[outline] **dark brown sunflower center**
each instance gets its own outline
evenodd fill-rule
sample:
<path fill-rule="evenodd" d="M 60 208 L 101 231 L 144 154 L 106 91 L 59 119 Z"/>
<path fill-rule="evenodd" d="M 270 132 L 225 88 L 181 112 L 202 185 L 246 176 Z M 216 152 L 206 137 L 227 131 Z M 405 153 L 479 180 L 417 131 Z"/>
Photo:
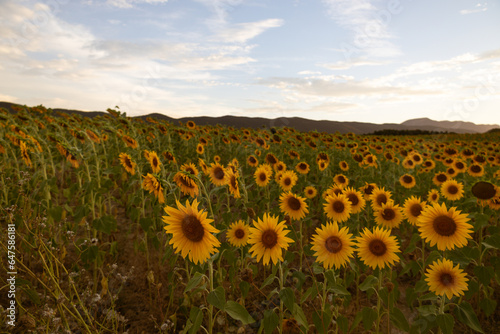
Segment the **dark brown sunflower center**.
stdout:
<path fill-rule="evenodd" d="M 342 241 L 336 236 L 329 236 L 325 241 L 325 248 L 331 253 L 335 253 L 339 252 L 342 248 Z"/>
<path fill-rule="evenodd" d="M 449 236 L 454 234 L 456 230 L 457 227 L 455 221 L 450 217 L 443 215 L 436 217 L 433 222 L 433 227 L 436 233 L 437 233 L 442 236 Z"/>
<path fill-rule="evenodd" d="M 193 215 L 188 215 L 183 218 L 181 224 L 182 232 L 186 238 L 193 242 L 200 242 L 203 238 L 205 230 L 201 223 L 197 217 Z"/>
<path fill-rule="evenodd" d="M 346 183 L 346 180 L 344 176 L 338 176 L 337 179 L 337 183 L 342 184 Z"/>
<path fill-rule="evenodd" d="M 307 168 L 307 165 L 304 163 L 300 163 L 299 165 L 299 169 L 304 170 L 308 169 Z"/>
<path fill-rule="evenodd" d="M 156 167 L 159 165 L 158 159 L 155 157 L 153 157 L 152 162 L 153 166 Z"/>
<path fill-rule="evenodd" d="M 442 174 L 438 174 L 436 177 L 437 181 L 441 182 L 445 182 L 447 180 L 447 176 L 446 175 L 441 173 Z"/>
<path fill-rule="evenodd" d="M 477 165 L 472 165 L 470 169 L 471 169 L 472 172 L 476 173 L 480 173 L 482 170 L 481 166 Z"/>
<path fill-rule="evenodd" d="M 387 203 L 387 196 L 384 194 L 379 194 L 376 198 L 376 202 L 380 207 L 383 204 Z"/>
<path fill-rule="evenodd" d="M 364 188 L 364 193 L 367 195 L 371 195 L 374 189 L 375 188 L 371 185 L 369 185 Z"/>
<path fill-rule="evenodd" d="M 273 248 L 277 243 L 278 234 L 273 230 L 267 230 L 263 232 L 261 240 L 264 247 L 267 248 Z"/>
<path fill-rule="evenodd" d="M 126 158 L 124 161 L 126 166 L 131 169 L 133 168 L 132 163 L 130 159 Z"/>
<path fill-rule="evenodd" d="M 343 213 L 345 208 L 344 202 L 336 200 L 332 205 L 332 209 L 337 213 Z"/>
<path fill-rule="evenodd" d="M 292 210 L 297 211 L 301 208 L 301 203 L 297 198 L 293 197 L 289 197 L 288 200 L 288 205 Z"/>
<path fill-rule="evenodd" d="M 231 176 L 230 181 L 231 187 L 234 189 L 238 188 L 237 187 L 236 177 L 235 176 Z"/>
<path fill-rule="evenodd" d="M 440 282 L 445 286 L 448 286 L 453 284 L 454 280 L 453 281 L 453 276 L 448 273 L 443 273 L 439 278 Z"/>
<path fill-rule="evenodd" d="M 359 202 L 359 199 L 357 195 L 352 193 L 351 193 L 347 195 L 348 200 L 351 202 L 352 206 L 356 206 Z"/>
<path fill-rule="evenodd" d="M 414 161 L 417 162 L 421 160 L 421 157 L 418 155 L 414 155 L 413 158 Z"/>
<path fill-rule="evenodd" d="M 179 179 L 182 184 L 183 185 L 188 188 L 194 188 L 194 185 L 189 181 L 191 180 L 182 176 Z"/>
<path fill-rule="evenodd" d="M 461 169 L 465 168 L 465 165 L 461 162 L 457 162 L 455 165 L 456 168 Z"/>
<path fill-rule="evenodd" d="M 266 158 L 267 162 L 272 165 L 275 165 L 273 164 L 277 163 L 277 161 L 276 157 L 275 157 L 272 155 L 267 155 Z"/>
<path fill-rule="evenodd" d="M 454 185 L 450 185 L 447 190 L 448 190 L 448 193 L 453 195 L 457 194 L 459 190 L 457 186 Z"/>
<path fill-rule="evenodd" d="M 420 216 L 422 209 L 423 209 L 421 205 L 417 203 L 414 203 L 410 208 L 411 215 L 414 217 L 416 217 Z"/>
<path fill-rule="evenodd" d="M 479 199 L 486 200 L 493 198 L 496 194 L 496 190 L 494 185 L 488 182 L 487 182 L 482 181 L 477 183 L 473 186 L 471 190 L 473 195 L 477 198 Z"/>
<path fill-rule="evenodd" d="M 384 220 L 389 221 L 395 218 L 396 215 L 393 209 L 387 208 L 383 210 L 382 217 Z"/>
<path fill-rule="evenodd" d="M 217 167 L 215 168 L 213 173 L 215 178 L 219 180 L 225 179 L 224 178 L 224 172 L 222 168 L 221 167 Z"/>
<path fill-rule="evenodd" d="M 283 182 L 285 185 L 285 186 L 289 186 L 291 183 L 291 179 L 287 177 L 288 178 L 285 178 Z"/>
<path fill-rule="evenodd" d="M 369 249 L 372 254 L 376 256 L 381 256 L 385 254 L 387 250 L 387 247 L 383 241 L 379 239 L 374 239 L 376 240 L 372 240 L 369 244 Z"/>
<path fill-rule="evenodd" d="M 264 182 L 265 181 L 267 180 L 267 175 L 264 173 L 260 173 L 259 176 L 260 181 Z"/>
<path fill-rule="evenodd" d="M 257 160 L 253 157 L 250 157 L 249 159 L 250 163 L 255 163 L 256 161 Z"/>
<path fill-rule="evenodd" d="M 245 232 L 241 229 L 237 229 L 234 234 L 235 234 L 235 237 L 239 239 L 241 239 L 245 236 Z"/>
<path fill-rule="evenodd" d="M 409 175 L 404 175 L 402 179 L 404 183 L 411 184 L 413 180 L 413 178 Z"/>

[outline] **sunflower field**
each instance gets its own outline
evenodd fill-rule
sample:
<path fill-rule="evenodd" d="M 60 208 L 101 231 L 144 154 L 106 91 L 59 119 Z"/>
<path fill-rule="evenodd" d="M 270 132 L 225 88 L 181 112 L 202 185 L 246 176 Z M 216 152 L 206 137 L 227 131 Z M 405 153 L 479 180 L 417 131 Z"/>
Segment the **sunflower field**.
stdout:
<path fill-rule="evenodd" d="M 0 209 L 2 262 L 0 299 L 1 331 L 12 333 L 448 333 L 499 333 L 500 229 L 500 133 L 408 136 L 385 136 L 300 132 L 288 127 L 255 129 L 197 125 L 192 121 L 174 124 L 156 118 L 133 118 L 115 109 L 94 118 L 58 112 L 41 106 L 17 108 L 15 112 L 0 109 Z"/>

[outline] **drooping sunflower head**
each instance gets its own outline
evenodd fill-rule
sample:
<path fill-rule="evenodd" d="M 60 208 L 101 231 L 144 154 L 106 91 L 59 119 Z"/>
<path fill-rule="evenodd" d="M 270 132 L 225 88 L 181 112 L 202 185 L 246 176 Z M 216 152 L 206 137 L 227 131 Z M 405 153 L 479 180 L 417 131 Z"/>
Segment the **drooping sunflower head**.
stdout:
<path fill-rule="evenodd" d="M 418 221 L 418 218 L 423 210 L 426 206 L 426 202 L 421 200 L 419 197 L 411 196 L 405 200 L 403 211 L 404 216 L 412 225 L 416 225 Z"/>
<path fill-rule="evenodd" d="M 241 220 L 238 220 L 230 225 L 226 233 L 226 236 L 230 244 L 236 247 L 240 247 L 244 246 L 248 243 L 249 235 L 249 226 Z"/>
<path fill-rule="evenodd" d="M 233 169 L 229 168 L 226 171 L 225 180 L 225 184 L 229 185 L 229 190 L 232 195 L 236 198 L 240 198 L 241 197 L 238 178 L 239 177 L 239 173 L 238 172 L 234 172 Z"/>
<path fill-rule="evenodd" d="M 457 200 L 463 197 L 464 192 L 463 189 L 463 184 L 458 182 L 457 181 L 453 179 L 449 179 L 442 184 L 440 190 L 441 194 L 447 199 L 453 201 L 453 200 Z"/>
<path fill-rule="evenodd" d="M 208 170 L 211 181 L 214 185 L 219 186 L 225 185 L 226 179 L 226 171 L 224 167 L 220 164 L 217 162 L 215 163 L 211 163 L 211 167 Z"/>
<path fill-rule="evenodd" d="M 417 225 L 422 239 L 426 240 L 432 246 L 437 245 L 438 250 L 452 249 L 465 246 L 471 237 L 472 229 L 472 225 L 468 224 L 469 218 L 454 207 L 452 207 L 448 210 L 444 204 L 433 203 L 432 205 L 428 205 L 422 212 L 418 219 Z"/>
<path fill-rule="evenodd" d="M 335 195 L 337 194 L 332 194 L 326 197 L 326 202 L 324 205 L 324 210 L 328 218 L 329 218 L 336 222 L 343 222 L 349 219 L 350 215 L 351 215 L 352 207 L 351 203 L 344 194 Z"/>
<path fill-rule="evenodd" d="M 386 203 L 382 204 L 380 209 L 379 209 L 374 212 L 375 218 L 376 223 L 390 229 L 395 228 L 399 226 L 401 222 L 403 217 L 401 208 L 391 200 Z"/>
<path fill-rule="evenodd" d="M 149 152 L 149 153 L 147 158 L 151 166 L 153 173 L 154 173 L 156 174 L 160 172 L 161 168 L 161 162 L 156 152 L 154 151 Z"/>
<path fill-rule="evenodd" d="M 189 257 L 189 260 L 195 263 L 204 263 L 211 255 L 215 253 L 221 244 L 213 234 L 220 232 L 211 225 L 212 219 L 207 219 L 207 212 L 198 210 L 198 202 L 195 198 L 191 205 L 187 200 L 185 207 L 177 200 L 177 208 L 168 206 L 164 208 L 168 216 L 163 216 L 164 223 L 167 224 L 164 228 L 168 234 L 172 234 L 172 238 L 168 243 L 173 245 L 176 253 L 180 253 L 184 258 Z"/>
<path fill-rule="evenodd" d="M 340 268 L 347 264 L 353 256 L 354 250 L 354 240 L 349 232 L 348 227 L 343 227 L 340 231 L 337 222 L 329 223 L 316 229 L 316 233 L 312 238 L 312 248 L 315 252 L 314 256 L 316 256 L 318 262 L 323 264 L 324 268 L 329 269 L 333 267 Z"/>
<path fill-rule="evenodd" d="M 283 261 L 283 250 L 287 250 L 289 245 L 295 241 L 285 236 L 289 233 L 289 230 L 284 229 L 285 221 L 278 222 L 278 217 L 265 213 L 262 220 L 258 217 L 258 221 L 253 221 L 254 227 L 250 228 L 249 244 L 251 244 L 250 253 L 257 258 L 257 262 L 262 259 L 264 265 L 267 265 L 271 260 L 275 265 L 278 260 Z"/>
<path fill-rule="evenodd" d="M 125 169 L 126 171 L 132 175 L 135 175 L 135 170 L 136 164 L 128 154 L 122 152 L 122 153 L 119 154 L 119 159 L 121 164 Z"/>
<path fill-rule="evenodd" d="M 375 227 L 373 232 L 365 228 L 359 237 L 356 238 L 358 247 L 357 251 L 360 258 L 364 263 L 374 269 L 378 267 L 382 269 L 387 266 L 399 261 L 399 257 L 395 254 L 400 252 L 398 244 L 395 236 L 390 236 L 390 231 L 382 228 Z"/>
<path fill-rule="evenodd" d="M 468 287 L 466 275 L 459 267 L 459 265 L 453 268 L 453 262 L 446 259 L 439 259 L 432 263 L 427 270 L 425 280 L 429 286 L 429 290 L 440 296 L 446 296 L 449 300 L 454 296 L 458 296 L 464 295 L 464 291 L 468 291 Z"/>
<path fill-rule="evenodd" d="M 409 189 L 414 187 L 416 184 L 415 178 L 411 175 L 407 174 L 404 174 L 404 175 L 400 177 L 399 181 L 402 186 Z"/>
<path fill-rule="evenodd" d="M 159 203 L 164 203 L 165 199 L 164 198 L 163 188 L 161 184 L 156 178 L 155 176 L 149 173 L 147 173 L 147 175 L 142 177 L 144 178 L 142 185 L 143 189 L 144 189 L 154 194 L 156 198 L 158 198 Z"/>
<path fill-rule="evenodd" d="M 308 207 L 306 203 L 304 198 L 296 195 L 290 192 L 284 192 L 280 197 L 280 208 L 282 212 L 292 218 L 297 220 L 303 218 L 309 212 Z"/>
<path fill-rule="evenodd" d="M 191 173 L 184 171 L 179 171 L 174 175 L 173 180 L 180 188 L 182 193 L 188 195 L 189 195 L 194 198 L 195 197 L 199 195 L 199 188 L 194 177 Z"/>

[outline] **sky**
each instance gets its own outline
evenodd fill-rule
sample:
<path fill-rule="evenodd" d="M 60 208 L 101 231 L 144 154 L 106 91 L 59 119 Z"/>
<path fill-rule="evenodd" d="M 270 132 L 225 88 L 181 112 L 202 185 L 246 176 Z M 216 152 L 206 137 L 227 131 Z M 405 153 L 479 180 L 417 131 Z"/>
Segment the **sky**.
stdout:
<path fill-rule="evenodd" d="M 118 107 L 129 116 L 161 113 L 175 118 L 201 116 L 301 117 L 318 120 L 354 121 L 378 123 L 399 123 L 409 119 L 427 117 L 436 120 L 458 120 L 484 124 L 500 124 L 500 1 L 436 0 L 102 0 L 0 0 L 0 100 L 33 106 L 42 104 L 47 107 L 97 111 Z"/>

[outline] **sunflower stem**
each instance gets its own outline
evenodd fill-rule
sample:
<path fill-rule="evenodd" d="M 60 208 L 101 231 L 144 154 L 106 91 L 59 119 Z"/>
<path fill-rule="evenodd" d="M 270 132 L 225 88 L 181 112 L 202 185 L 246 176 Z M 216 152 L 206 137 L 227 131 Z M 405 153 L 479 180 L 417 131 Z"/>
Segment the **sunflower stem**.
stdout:
<path fill-rule="evenodd" d="M 209 269 L 209 293 L 210 293 L 214 290 L 213 277 L 213 263 L 212 259 L 209 259 L 208 263 Z M 208 330 L 209 334 L 212 334 L 213 330 L 214 320 L 213 310 L 213 306 L 210 302 L 209 305 L 209 326 Z"/>
<path fill-rule="evenodd" d="M 280 297 L 279 316 L 280 321 L 279 324 L 279 334 L 281 334 L 283 331 L 283 318 L 284 320 L 283 313 L 283 301 Z M 283 277 L 283 272 L 282 263 L 281 261 L 277 261 L 279 262 L 279 283 L 280 291 L 284 290 L 283 289 L 284 284 L 283 283 L 284 278 Z"/>

